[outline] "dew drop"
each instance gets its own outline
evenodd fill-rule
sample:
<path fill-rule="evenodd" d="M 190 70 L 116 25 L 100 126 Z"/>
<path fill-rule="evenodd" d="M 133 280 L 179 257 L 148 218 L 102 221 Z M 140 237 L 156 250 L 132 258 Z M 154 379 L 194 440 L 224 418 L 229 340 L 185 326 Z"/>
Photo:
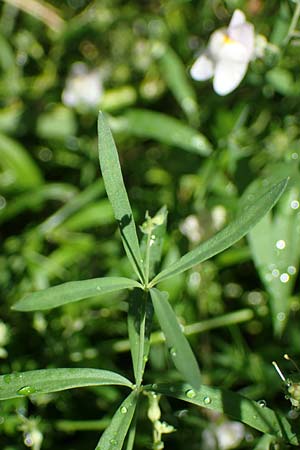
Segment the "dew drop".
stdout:
<path fill-rule="evenodd" d="M 211 402 L 211 398 L 208 396 L 203 399 L 205 400 L 203 400 L 205 405 L 209 405 Z"/>
<path fill-rule="evenodd" d="M 157 389 L 158 386 L 155 382 L 153 385 L 152 383 L 152 388 L 155 389 Z"/>
<path fill-rule="evenodd" d="M 276 244 L 276 248 L 280 250 L 284 249 L 286 246 L 286 242 L 283 240 L 281 239 L 277 241 Z"/>
<path fill-rule="evenodd" d="M 299 411 L 295 410 L 296 409 L 291 409 L 288 413 L 288 415 L 289 419 L 294 420 L 296 420 L 299 416 Z"/>
<path fill-rule="evenodd" d="M 101 291 L 103 289 L 99 286 L 97 286 L 96 289 L 97 291 Z"/>
<path fill-rule="evenodd" d="M 263 408 L 266 407 L 266 401 L 264 400 L 260 400 L 256 403 L 258 403 L 259 407 Z"/>
<path fill-rule="evenodd" d="M 110 442 L 111 445 L 116 446 L 118 444 L 117 440 L 113 439 L 111 439 Z"/>
<path fill-rule="evenodd" d="M 297 160 L 299 155 L 295 152 L 293 153 L 292 153 L 291 157 L 293 160 Z"/>
<path fill-rule="evenodd" d="M 282 283 L 286 283 L 288 282 L 290 277 L 289 276 L 287 273 L 282 273 L 280 276 L 280 280 Z"/>
<path fill-rule="evenodd" d="M 125 406 L 122 406 L 120 409 L 121 414 L 126 414 L 128 410 L 127 409 Z"/>
<path fill-rule="evenodd" d="M 277 320 L 281 322 L 285 320 L 286 316 L 287 315 L 283 312 L 279 312 L 276 317 L 277 317 Z"/>
<path fill-rule="evenodd" d="M 273 269 L 272 271 L 272 275 L 275 279 L 276 278 L 278 277 L 280 273 L 278 269 Z"/>
<path fill-rule="evenodd" d="M 148 360 L 148 356 L 146 355 L 143 356 L 143 361 L 146 363 Z"/>
<path fill-rule="evenodd" d="M 174 357 L 177 355 L 177 352 L 175 348 L 173 347 L 171 347 L 169 351 L 171 356 Z"/>
<path fill-rule="evenodd" d="M 296 267 L 294 266 L 289 266 L 287 270 L 287 272 L 291 275 L 297 274 L 296 273 Z"/>
<path fill-rule="evenodd" d="M 25 433 L 24 436 L 24 444 L 28 447 L 32 447 L 33 445 L 33 441 L 32 437 L 30 433 Z"/>
<path fill-rule="evenodd" d="M 293 210 L 295 210 L 299 208 L 299 201 L 295 200 L 293 200 L 290 205 Z"/>
<path fill-rule="evenodd" d="M 6 384 L 10 384 L 10 383 L 12 380 L 12 375 L 8 374 L 6 375 L 4 375 L 3 379 Z"/>
<path fill-rule="evenodd" d="M 256 420 L 257 418 L 256 414 L 255 416 L 254 414 L 253 419 Z"/>
<path fill-rule="evenodd" d="M 34 387 L 30 386 L 25 386 L 21 388 L 17 391 L 17 394 L 22 395 L 30 395 L 35 393 L 36 391 L 36 389 Z"/>
<path fill-rule="evenodd" d="M 186 391 L 185 394 L 187 398 L 191 399 L 195 397 L 196 395 L 195 391 L 192 389 L 190 389 Z"/>

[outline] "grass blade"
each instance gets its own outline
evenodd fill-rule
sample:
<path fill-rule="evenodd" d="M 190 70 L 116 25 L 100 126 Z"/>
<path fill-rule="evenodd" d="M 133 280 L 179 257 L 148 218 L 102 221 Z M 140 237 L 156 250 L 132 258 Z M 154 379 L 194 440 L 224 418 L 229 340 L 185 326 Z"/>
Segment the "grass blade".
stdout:
<path fill-rule="evenodd" d="M 185 380 L 189 381 L 189 383 L 197 389 L 201 386 L 201 377 L 199 367 L 193 352 L 179 324 L 172 308 L 167 299 L 167 294 L 156 289 L 151 289 L 150 292 L 155 312 L 165 337 L 174 364 Z"/>
<path fill-rule="evenodd" d="M 281 414 L 267 407 L 262 407 L 256 402 L 236 393 L 222 389 L 203 385 L 197 390 L 193 389 L 189 384 L 166 384 L 159 385 L 153 389 L 153 385 L 149 386 L 149 390 L 194 404 L 198 406 L 210 409 L 226 415 L 236 420 L 238 420 L 260 431 L 283 439 L 293 445 L 299 445 L 300 441 L 300 434 L 288 420 Z"/>
<path fill-rule="evenodd" d="M 232 222 L 226 227 L 214 236 L 206 241 L 190 252 L 185 255 L 178 261 L 161 272 L 154 278 L 150 284 L 152 286 L 163 280 L 181 273 L 217 254 L 229 247 L 239 240 L 249 232 L 251 228 L 259 222 L 263 217 L 276 203 L 284 191 L 287 184 L 287 179 L 285 179 L 276 184 L 259 198 L 244 203 L 243 209 L 238 218 Z"/>
<path fill-rule="evenodd" d="M 32 311 L 50 309 L 69 303 L 74 302 L 97 295 L 128 288 L 141 287 L 138 282 L 127 278 L 119 277 L 108 277 L 104 278 L 97 278 L 88 280 L 68 282 L 48 289 L 31 293 L 26 295 L 11 308 L 20 311 Z"/>
<path fill-rule="evenodd" d="M 142 261 L 138 239 L 133 215 L 123 180 L 120 164 L 116 147 L 109 127 L 104 115 L 100 111 L 98 119 L 99 155 L 100 165 L 108 197 L 112 205 L 114 211 L 115 217 L 118 222 L 120 229 L 123 243 L 127 255 L 133 267 L 142 282 L 144 279 Z"/>
<path fill-rule="evenodd" d="M 86 368 L 60 368 L 56 369 L 47 369 L 8 374 L 0 376 L 0 400 L 22 397 L 28 395 L 41 394 L 88 386 L 117 385 L 132 387 L 132 383 L 124 377 L 116 373 L 110 371 Z"/>
<path fill-rule="evenodd" d="M 127 433 L 134 415 L 135 409 L 137 404 L 138 396 L 138 391 L 133 391 L 123 402 L 118 409 L 114 415 L 109 426 L 105 431 L 101 437 L 95 450 L 121 450 Z"/>

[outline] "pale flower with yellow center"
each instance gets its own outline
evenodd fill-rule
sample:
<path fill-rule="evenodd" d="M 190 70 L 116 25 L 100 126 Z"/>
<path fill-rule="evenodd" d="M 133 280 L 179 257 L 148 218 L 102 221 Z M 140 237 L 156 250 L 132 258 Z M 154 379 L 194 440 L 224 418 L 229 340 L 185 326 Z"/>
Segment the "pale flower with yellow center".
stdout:
<path fill-rule="evenodd" d="M 250 61 L 255 58 L 255 36 L 254 27 L 251 23 L 247 22 L 243 12 L 237 9 L 234 13 L 228 27 L 217 30 L 210 37 L 207 47 L 204 51 L 197 59 L 193 65 L 190 72 L 193 79 L 203 81 L 213 77 L 213 87 L 216 93 L 222 96 L 230 93 L 240 84 L 246 73 Z"/>

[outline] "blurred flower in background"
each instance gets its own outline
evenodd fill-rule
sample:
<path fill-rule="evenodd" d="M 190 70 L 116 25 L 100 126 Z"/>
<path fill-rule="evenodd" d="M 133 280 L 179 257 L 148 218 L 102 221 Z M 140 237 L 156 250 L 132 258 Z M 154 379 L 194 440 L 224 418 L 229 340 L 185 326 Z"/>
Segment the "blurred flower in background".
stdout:
<path fill-rule="evenodd" d="M 7 325 L 2 321 L 0 319 L 0 358 L 6 358 L 7 356 L 7 352 L 5 348 L 4 347 L 9 341 L 9 329 Z"/>
<path fill-rule="evenodd" d="M 62 101 L 67 106 L 80 109 L 93 109 L 99 106 L 100 101 L 103 94 L 103 87 L 101 74 L 98 69 L 90 70 L 87 65 L 82 62 L 77 62 L 72 65 L 68 78 L 67 78 L 65 87 L 62 94 Z"/>
<path fill-rule="evenodd" d="M 193 79 L 199 81 L 203 81 L 213 77 L 213 87 L 216 93 L 223 96 L 228 94 L 234 90 L 240 84 L 246 73 L 249 62 L 255 58 L 255 34 L 253 25 L 247 21 L 243 12 L 239 10 L 235 10 L 228 27 L 216 30 L 210 37 L 207 47 L 204 51 L 197 59 L 193 65 L 190 72 Z"/>
<path fill-rule="evenodd" d="M 245 428 L 243 424 L 239 422 L 233 421 L 226 421 L 221 424 L 217 426 L 212 429 L 205 429 L 202 434 L 202 440 L 207 450 L 227 450 L 237 448 L 245 436 Z"/>

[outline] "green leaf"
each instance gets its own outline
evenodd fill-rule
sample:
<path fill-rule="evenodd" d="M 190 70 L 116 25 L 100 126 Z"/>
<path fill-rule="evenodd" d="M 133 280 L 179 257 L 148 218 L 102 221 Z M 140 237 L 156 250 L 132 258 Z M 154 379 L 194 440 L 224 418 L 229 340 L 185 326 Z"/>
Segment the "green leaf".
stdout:
<path fill-rule="evenodd" d="M 102 182 L 97 181 L 75 196 L 68 202 L 60 208 L 42 223 L 39 228 L 43 233 L 48 233 L 60 225 L 64 222 L 71 216 L 75 213 L 79 211 L 93 200 L 101 195 L 104 191 L 104 187 Z"/>
<path fill-rule="evenodd" d="M 79 369 L 75 368 L 60 368 L 56 369 L 47 369 L 8 374 L 0 376 L 0 400 L 22 397 L 23 395 L 42 394 L 80 387 L 91 386 L 114 385 L 120 385 L 132 387 L 132 383 L 124 377 L 116 373 L 110 371 L 86 368 Z"/>
<path fill-rule="evenodd" d="M 299 445 L 300 441 L 300 433 L 296 431 L 295 425 L 290 423 L 282 414 L 267 407 L 263 407 L 258 403 L 236 393 L 219 388 L 202 385 L 199 389 L 195 390 L 188 384 L 163 384 L 153 387 L 153 385 L 149 386 L 145 386 L 145 390 L 150 390 L 165 395 L 169 396 L 206 408 L 213 410 L 240 421 L 262 432 L 276 436 L 283 439 L 293 445 Z"/>
<path fill-rule="evenodd" d="M 273 443 L 274 445 L 274 437 L 269 435 L 265 434 L 259 440 L 254 449 L 255 450 L 269 450 L 274 448 Z"/>
<path fill-rule="evenodd" d="M 123 179 L 117 151 L 110 129 L 104 116 L 100 111 L 98 120 L 99 154 L 100 165 L 108 197 L 112 205 L 114 211 L 115 217 L 119 224 L 123 243 L 127 255 L 133 267 L 142 282 L 144 279 L 142 261 L 135 223 L 125 187 Z"/>
<path fill-rule="evenodd" d="M 251 250 L 255 264 L 264 285 L 270 296 L 270 303 L 272 315 L 272 319 L 275 333 L 280 335 L 284 329 L 287 321 L 289 309 L 289 298 L 292 293 L 298 271 L 300 252 L 300 235 L 299 231 L 300 227 L 299 204 L 300 190 L 298 177 L 296 183 L 283 195 L 278 204 L 277 209 L 272 219 L 270 214 L 266 215 L 251 231 L 248 237 Z"/>
<path fill-rule="evenodd" d="M 14 181 L 14 184 L 21 188 L 28 188 L 40 186 L 42 183 L 42 175 L 38 166 L 27 151 L 21 144 L 6 136 L 1 134 L 0 137 L 0 149 L 1 155 L 0 164 L 7 173 L 11 175 L 11 177 Z"/>
<path fill-rule="evenodd" d="M 106 198 L 87 205 L 64 222 L 62 226 L 65 229 L 73 231 L 81 231 L 89 228 L 96 227 L 113 224 L 115 221 L 113 211 L 110 203 Z"/>
<path fill-rule="evenodd" d="M 7 203 L 6 207 L 0 210 L 0 223 L 7 221 L 26 210 L 37 209 L 41 208 L 46 201 L 53 200 L 65 202 L 69 200 L 77 193 L 76 187 L 72 185 L 64 183 L 48 183 L 50 184 L 45 184 L 39 187 L 39 189 L 34 188 L 27 191 L 25 193 L 13 198 L 13 201 Z"/>
<path fill-rule="evenodd" d="M 167 299 L 168 294 L 155 288 L 150 290 L 152 300 L 155 312 L 163 332 L 165 336 L 169 351 L 175 366 L 184 378 L 186 380 L 197 389 L 201 386 L 201 377 L 198 364 L 189 343 L 184 335 L 173 310 Z"/>
<path fill-rule="evenodd" d="M 123 402 L 118 409 L 114 415 L 109 426 L 105 431 L 101 437 L 95 450 L 121 450 L 127 433 L 133 417 L 137 403 L 138 399 L 138 391 L 133 391 Z"/>
<path fill-rule="evenodd" d="M 248 233 L 253 226 L 260 221 L 269 210 L 273 207 L 280 197 L 285 189 L 287 184 L 287 179 L 284 179 L 265 192 L 257 199 L 250 198 L 243 206 L 243 210 L 239 214 L 238 218 L 232 222 L 226 227 L 214 236 L 203 243 L 190 252 L 186 254 L 178 261 L 161 272 L 154 278 L 150 284 L 152 286 L 163 280 L 187 270 L 196 265 L 219 253 L 232 245 Z"/>
<path fill-rule="evenodd" d="M 185 66 L 173 49 L 159 42 L 154 44 L 153 52 L 157 56 L 163 78 L 181 107 L 187 116 L 193 123 L 197 123 L 199 119 L 199 112 L 197 98 L 196 94 L 188 77 Z"/>
<path fill-rule="evenodd" d="M 128 322 L 128 331 L 134 371 L 135 378 L 137 386 L 141 384 L 142 379 L 150 348 L 150 339 L 153 311 L 152 304 L 147 293 L 143 291 L 135 289 L 132 293 L 129 299 Z"/>
<path fill-rule="evenodd" d="M 168 145 L 180 148 L 187 151 L 200 155 L 207 156 L 211 154 L 212 150 L 212 145 L 205 136 L 193 128 L 179 120 L 167 115 L 161 113 L 140 109 L 129 109 L 120 119 L 120 123 L 122 130 L 127 132 L 134 136 L 149 139 L 153 139 Z"/>
<path fill-rule="evenodd" d="M 88 280 L 68 282 L 45 290 L 35 292 L 28 294 L 15 304 L 12 308 L 19 311 L 32 311 L 50 309 L 69 303 L 77 301 L 94 296 L 123 289 L 132 288 L 141 286 L 138 282 L 127 278 L 119 277 L 107 277 L 105 278 L 97 278 Z"/>

